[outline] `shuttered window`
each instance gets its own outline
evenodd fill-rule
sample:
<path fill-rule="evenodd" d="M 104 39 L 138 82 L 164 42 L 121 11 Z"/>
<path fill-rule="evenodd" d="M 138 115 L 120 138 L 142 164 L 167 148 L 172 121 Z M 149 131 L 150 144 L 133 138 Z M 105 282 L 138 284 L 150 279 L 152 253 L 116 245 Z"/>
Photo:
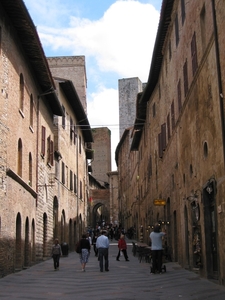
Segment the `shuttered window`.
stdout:
<path fill-rule="evenodd" d="M 169 140 L 171 136 L 170 125 L 170 112 L 167 116 L 167 132 L 168 140 Z"/>
<path fill-rule="evenodd" d="M 161 139 L 162 134 L 160 132 L 158 135 L 158 145 L 159 157 L 162 158 L 163 156 L 162 141 L 162 137 Z"/>
<path fill-rule="evenodd" d="M 192 72 L 193 76 L 194 76 L 198 67 L 197 56 L 197 50 L 196 39 L 196 35 L 195 32 L 192 38 L 191 45 L 191 49 L 192 65 Z"/>
<path fill-rule="evenodd" d="M 174 104 L 174 100 L 171 105 L 171 116 L 172 130 L 174 130 L 175 126 L 175 113 Z"/>
<path fill-rule="evenodd" d="M 177 90 L 178 104 L 178 111 L 180 114 L 182 107 L 181 92 L 181 84 L 180 79 L 177 86 Z"/>
<path fill-rule="evenodd" d="M 65 184 L 65 165 L 63 161 L 62 164 L 62 183 Z"/>
<path fill-rule="evenodd" d="M 188 74 L 187 63 L 187 59 L 183 67 L 183 71 L 184 87 L 184 95 L 186 98 L 186 96 L 188 92 Z"/>
<path fill-rule="evenodd" d="M 42 127 L 41 138 L 41 155 L 44 156 L 45 156 L 45 145 L 46 133 L 46 129 L 43 125 Z"/>

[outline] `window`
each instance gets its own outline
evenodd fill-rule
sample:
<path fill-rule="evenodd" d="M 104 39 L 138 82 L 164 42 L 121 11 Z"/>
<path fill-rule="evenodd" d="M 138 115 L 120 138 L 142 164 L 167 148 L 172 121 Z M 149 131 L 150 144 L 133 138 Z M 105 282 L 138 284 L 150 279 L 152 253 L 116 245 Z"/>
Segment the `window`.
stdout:
<path fill-rule="evenodd" d="M 32 155 L 33 154 L 29 153 L 29 185 L 32 186 Z"/>
<path fill-rule="evenodd" d="M 81 141 L 81 136 L 79 136 L 79 152 L 81 155 L 81 145 L 82 139 Z"/>
<path fill-rule="evenodd" d="M 22 177 L 22 141 L 20 138 L 18 141 L 18 159 L 17 172 L 20 177 Z"/>
<path fill-rule="evenodd" d="M 76 195 L 77 191 L 77 178 L 75 173 L 74 175 L 74 192 Z"/>
<path fill-rule="evenodd" d="M 45 156 L 45 143 L 46 133 L 46 129 L 43 125 L 42 127 L 41 138 L 41 155 L 44 156 Z"/>
<path fill-rule="evenodd" d="M 74 131 L 73 121 L 71 117 L 70 119 L 70 140 L 73 141 Z"/>
<path fill-rule="evenodd" d="M 50 144 L 50 163 L 53 167 L 54 161 L 54 143 L 51 139 Z"/>
<path fill-rule="evenodd" d="M 192 73 L 194 77 L 196 71 L 198 67 L 197 56 L 197 52 L 196 39 L 196 35 L 195 32 L 192 38 L 191 45 L 191 49 L 192 65 Z"/>
<path fill-rule="evenodd" d="M 20 107 L 21 111 L 23 111 L 24 105 L 24 79 L 22 74 L 20 74 Z"/>
<path fill-rule="evenodd" d="M 184 23 L 186 14 L 185 9 L 185 0 L 181 0 L 181 12 L 182 22 L 182 26 Z"/>
<path fill-rule="evenodd" d="M 65 184 L 65 165 L 63 161 L 62 164 L 62 183 Z"/>
<path fill-rule="evenodd" d="M 188 92 L 188 76 L 187 63 L 187 59 L 183 67 L 183 71 L 184 85 L 184 92 L 185 98 Z"/>
<path fill-rule="evenodd" d="M 168 140 L 169 140 L 171 136 L 170 127 L 170 112 L 167 116 L 167 132 Z"/>
<path fill-rule="evenodd" d="M 62 128 L 65 129 L 65 108 L 66 107 L 62 106 L 63 113 L 64 113 L 62 117 Z"/>
<path fill-rule="evenodd" d="M 178 46 L 179 40 L 179 26 L 178 19 L 178 15 L 176 15 L 175 22 L 175 34 L 176 42 L 176 46 Z"/>
<path fill-rule="evenodd" d="M 80 199 L 84 198 L 83 197 L 82 190 L 82 181 L 80 181 Z"/>
<path fill-rule="evenodd" d="M 161 126 L 161 131 L 162 145 L 162 150 L 165 151 L 166 147 L 166 123 L 163 123 Z"/>
<path fill-rule="evenodd" d="M 70 169 L 70 190 L 73 191 L 73 173 Z"/>
<path fill-rule="evenodd" d="M 77 137 L 76 130 L 76 126 L 74 124 L 74 146 L 76 143 L 76 135 Z"/>
<path fill-rule="evenodd" d="M 177 90 L 178 104 L 178 112 L 180 113 L 182 108 L 181 93 L 181 87 L 180 78 L 177 86 Z"/>
<path fill-rule="evenodd" d="M 171 61 L 172 54 L 171 41 L 169 41 L 169 58 Z"/>
<path fill-rule="evenodd" d="M 51 137 L 50 135 L 47 139 L 47 163 L 53 166 L 53 158 L 54 144 L 52 140 L 51 141 Z"/>
<path fill-rule="evenodd" d="M 148 178 L 149 180 L 152 175 L 152 159 L 151 155 L 150 155 L 148 167 Z"/>
<path fill-rule="evenodd" d="M 31 93 L 30 100 L 30 125 L 33 129 L 33 97 Z"/>
<path fill-rule="evenodd" d="M 156 113 L 156 107 L 154 102 L 152 109 L 153 117 L 155 117 Z"/>
<path fill-rule="evenodd" d="M 158 145 L 159 157 L 162 158 L 163 156 L 162 141 L 162 137 L 161 139 L 162 133 L 159 133 L 158 136 Z"/>
<path fill-rule="evenodd" d="M 172 130 L 174 130 L 175 126 L 175 113 L 174 104 L 174 100 L 171 105 L 171 116 Z"/>

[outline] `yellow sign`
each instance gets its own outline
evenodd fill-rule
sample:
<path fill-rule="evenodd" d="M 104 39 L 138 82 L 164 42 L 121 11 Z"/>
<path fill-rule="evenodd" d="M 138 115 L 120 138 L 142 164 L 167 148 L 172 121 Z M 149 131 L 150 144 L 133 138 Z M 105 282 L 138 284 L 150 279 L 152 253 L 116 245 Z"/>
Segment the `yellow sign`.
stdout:
<path fill-rule="evenodd" d="M 166 204 L 166 200 L 164 199 L 155 199 L 154 201 L 154 205 L 157 206 L 165 206 Z"/>

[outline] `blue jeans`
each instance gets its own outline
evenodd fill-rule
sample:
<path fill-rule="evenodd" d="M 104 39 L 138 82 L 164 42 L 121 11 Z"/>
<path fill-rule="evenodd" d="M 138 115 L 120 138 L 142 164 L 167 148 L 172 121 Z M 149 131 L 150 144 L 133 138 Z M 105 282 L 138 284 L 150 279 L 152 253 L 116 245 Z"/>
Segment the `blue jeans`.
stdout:
<path fill-rule="evenodd" d="M 108 248 L 100 248 L 98 249 L 98 253 L 99 261 L 100 271 L 103 271 L 103 257 L 105 261 L 105 270 L 108 270 L 109 265 L 108 254 Z"/>

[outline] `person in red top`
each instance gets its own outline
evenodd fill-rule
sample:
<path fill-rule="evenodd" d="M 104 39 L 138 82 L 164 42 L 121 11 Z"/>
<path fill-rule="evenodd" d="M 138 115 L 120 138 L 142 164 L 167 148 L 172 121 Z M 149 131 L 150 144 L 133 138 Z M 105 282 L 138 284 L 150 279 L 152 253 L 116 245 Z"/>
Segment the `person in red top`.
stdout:
<path fill-rule="evenodd" d="M 127 245 L 125 240 L 125 236 L 123 235 L 121 235 L 119 240 L 118 242 L 118 246 L 119 250 L 118 253 L 116 260 L 119 261 L 120 251 L 122 251 L 125 259 L 127 261 L 129 261 L 127 253 Z"/>

